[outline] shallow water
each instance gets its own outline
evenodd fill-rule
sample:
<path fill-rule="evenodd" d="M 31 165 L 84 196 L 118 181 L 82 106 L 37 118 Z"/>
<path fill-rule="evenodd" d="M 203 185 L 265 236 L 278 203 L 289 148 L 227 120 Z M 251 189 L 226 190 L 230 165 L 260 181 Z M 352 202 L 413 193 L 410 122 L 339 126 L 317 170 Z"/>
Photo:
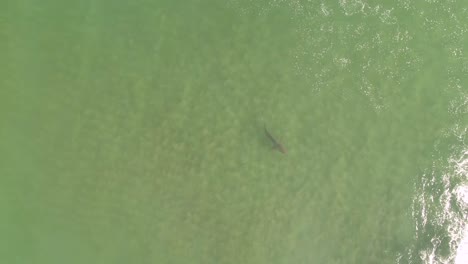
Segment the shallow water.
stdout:
<path fill-rule="evenodd" d="M 95 1 L 72 3 L 49 0 L 38 3 L 17 2 L 0 4 L 2 42 L 0 48 L 3 66 L 0 70 L 2 160 L 1 205 L 5 214 L 0 221 L 3 240 L 1 259 L 8 263 L 321 263 L 454 263 L 462 263 L 468 254 L 461 241 L 466 234 L 468 149 L 466 140 L 468 104 L 466 43 L 468 27 L 468 6 L 454 2 L 383 1 L 378 4 L 365 1 L 322 1 L 318 3 L 299 1 L 185 1 L 184 5 L 165 1 Z M 289 152 L 285 155 L 275 150 L 264 133 L 264 125 Z"/>

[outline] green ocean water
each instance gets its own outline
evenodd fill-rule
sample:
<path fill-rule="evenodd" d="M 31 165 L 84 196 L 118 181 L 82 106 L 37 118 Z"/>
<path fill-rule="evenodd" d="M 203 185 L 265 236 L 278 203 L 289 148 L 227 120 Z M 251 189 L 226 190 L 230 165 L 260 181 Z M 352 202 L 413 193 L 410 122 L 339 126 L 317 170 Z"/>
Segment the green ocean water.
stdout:
<path fill-rule="evenodd" d="M 463 221 L 467 215 L 468 149 L 466 140 L 468 104 L 468 5 L 460 1 L 241 1 L 98 1 L 5 1 L 0 4 L 0 208 L 0 263 L 452 263 L 466 226 Z M 264 132 L 264 126 L 287 148 L 287 155 L 276 151 Z"/>

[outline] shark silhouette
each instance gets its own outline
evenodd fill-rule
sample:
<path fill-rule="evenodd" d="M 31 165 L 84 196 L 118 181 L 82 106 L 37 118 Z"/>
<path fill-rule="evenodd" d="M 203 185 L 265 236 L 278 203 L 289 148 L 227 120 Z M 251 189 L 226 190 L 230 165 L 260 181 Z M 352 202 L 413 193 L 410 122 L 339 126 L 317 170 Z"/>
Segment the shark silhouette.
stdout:
<path fill-rule="evenodd" d="M 284 154 L 288 153 L 287 152 L 283 145 L 275 139 L 267 129 L 265 125 L 264 127 L 265 133 L 266 135 L 270 140 L 273 143 L 273 147 L 277 150 Z"/>

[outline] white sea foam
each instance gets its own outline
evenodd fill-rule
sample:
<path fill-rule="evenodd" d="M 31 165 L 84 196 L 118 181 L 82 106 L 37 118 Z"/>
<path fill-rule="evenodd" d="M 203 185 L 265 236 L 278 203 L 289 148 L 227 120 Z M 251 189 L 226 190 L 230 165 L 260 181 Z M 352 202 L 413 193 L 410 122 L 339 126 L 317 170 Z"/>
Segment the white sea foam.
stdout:
<path fill-rule="evenodd" d="M 415 221 L 415 233 L 414 238 L 415 242 L 408 251 L 407 255 L 403 254 L 398 256 L 397 260 L 399 264 L 402 259 L 406 257 L 412 260 L 418 259 L 424 263 L 450 263 L 463 264 L 468 263 L 468 227 L 467 223 L 468 217 L 468 147 L 466 143 L 466 129 L 460 129 L 460 125 L 456 125 L 446 136 L 457 140 L 452 148 L 453 153 L 446 161 L 438 159 L 436 154 L 433 166 L 422 177 L 421 181 L 416 188 L 416 193 L 413 203 L 413 210 L 412 214 Z M 419 245 L 416 249 L 415 244 Z"/>
<path fill-rule="evenodd" d="M 464 226 L 463 229 L 462 238 L 458 245 L 455 260 L 455 264 L 464 264 L 468 263 L 468 227 L 466 223 L 468 219 L 468 182 L 468 150 L 465 150 L 461 158 L 455 161 L 456 169 L 455 168 L 456 173 L 460 174 L 465 176 L 465 183 L 462 185 L 457 187 L 455 191 L 456 200 L 464 217 L 461 220 Z"/>

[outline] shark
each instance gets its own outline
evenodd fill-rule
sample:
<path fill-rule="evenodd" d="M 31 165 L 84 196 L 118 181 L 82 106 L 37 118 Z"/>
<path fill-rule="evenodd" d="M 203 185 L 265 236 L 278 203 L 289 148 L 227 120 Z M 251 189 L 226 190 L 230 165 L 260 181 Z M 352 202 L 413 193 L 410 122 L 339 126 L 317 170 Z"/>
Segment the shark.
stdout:
<path fill-rule="evenodd" d="M 264 130 L 266 135 L 270 140 L 273 144 L 274 149 L 275 149 L 281 152 L 281 153 L 286 154 L 287 152 L 284 146 L 272 136 L 272 134 L 267 130 L 266 126 L 264 126 Z"/>

